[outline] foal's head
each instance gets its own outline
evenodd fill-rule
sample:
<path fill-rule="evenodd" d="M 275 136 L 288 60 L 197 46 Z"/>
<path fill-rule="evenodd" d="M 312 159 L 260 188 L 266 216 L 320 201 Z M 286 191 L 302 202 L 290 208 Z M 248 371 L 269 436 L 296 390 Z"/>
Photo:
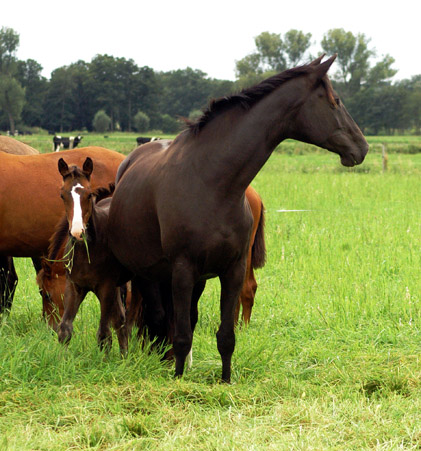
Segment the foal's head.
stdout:
<path fill-rule="evenodd" d="M 83 165 L 82 170 L 75 166 L 69 167 L 62 157 L 58 162 L 58 169 L 63 178 L 63 184 L 61 190 L 61 194 L 65 207 L 66 215 L 68 222 L 70 235 L 77 240 L 82 240 L 87 227 L 88 222 L 92 214 L 93 203 L 92 199 L 93 193 L 90 183 L 90 179 L 93 169 L 93 163 L 91 158 L 87 157 Z"/>

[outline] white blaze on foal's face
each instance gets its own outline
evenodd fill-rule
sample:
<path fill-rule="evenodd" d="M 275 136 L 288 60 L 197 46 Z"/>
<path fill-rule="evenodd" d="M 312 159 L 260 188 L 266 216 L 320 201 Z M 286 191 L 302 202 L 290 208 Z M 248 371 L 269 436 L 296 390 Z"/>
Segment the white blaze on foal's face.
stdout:
<path fill-rule="evenodd" d="M 81 200 L 80 194 L 76 190 L 79 188 L 83 188 L 83 186 L 79 183 L 73 187 L 71 191 L 71 195 L 73 200 L 73 216 L 70 233 L 74 237 L 81 240 L 81 236 L 84 230 L 82 215 Z"/>

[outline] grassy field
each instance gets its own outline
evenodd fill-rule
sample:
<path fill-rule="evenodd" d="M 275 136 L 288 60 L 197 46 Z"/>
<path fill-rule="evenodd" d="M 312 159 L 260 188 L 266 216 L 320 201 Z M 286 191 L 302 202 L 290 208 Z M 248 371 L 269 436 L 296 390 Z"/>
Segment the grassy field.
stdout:
<path fill-rule="evenodd" d="M 180 380 L 172 379 L 173 366 L 161 363 L 159 354 L 141 351 L 134 339 L 127 359 L 119 358 L 116 340 L 108 358 L 99 352 L 94 341 L 99 315 L 98 302 L 92 297 L 85 301 L 75 322 L 75 335 L 67 350 L 58 344 L 56 337 L 40 319 L 41 301 L 35 285 L 34 272 L 28 259 L 16 260 L 20 279 L 11 315 L 0 324 L 0 450 L 23 450 L 116 449 L 202 450 L 302 450 L 421 449 L 421 302 L 421 154 L 389 153 L 388 171 L 383 173 L 381 152 L 373 149 L 362 166 L 354 169 L 341 168 L 337 155 L 286 143 L 286 153 L 276 152 L 252 183 L 266 203 L 267 265 L 256 273 L 259 286 L 250 326 L 237 330 L 237 344 L 233 359 L 233 385 L 219 384 L 221 366 L 215 337 L 219 316 L 217 280 L 210 281 L 199 304 L 199 320 L 194 339 L 194 367 Z M 127 153 L 135 144 L 135 136 L 103 138 L 91 142 Z M 84 145 L 92 144 L 87 136 Z"/>

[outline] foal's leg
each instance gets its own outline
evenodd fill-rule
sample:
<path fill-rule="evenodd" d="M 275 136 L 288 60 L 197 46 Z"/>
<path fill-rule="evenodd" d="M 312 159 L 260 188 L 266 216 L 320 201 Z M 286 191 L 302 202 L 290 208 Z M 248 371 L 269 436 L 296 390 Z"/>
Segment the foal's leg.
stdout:
<path fill-rule="evenodd" d="M 180 259 L 173 263 L 172 284 L 174 315 L 174 340 L 173 347 L 176 360 L 175 369 L 175 377 L 182 376 L 184 369 L 184 365 L 186 357 L 191 349 L 192 345 L 191 306 L 192 297 L 194 286 L 193 272 L 188 261 L 184 259 Z"/>
<path fill-rule="evenodd" d="M 231 375 L 231 360 L 235 345 L 234 320 L 235 310 L 244 279 L 245 269 L 245 263 L 238 262 L 237 264 L 233 264 L 223 276 L 220 276 L 221 288 L 220 308 L 221 310 L 221 323 L 217 334 L 217 345 L 222 361 L 222 381 L 229 383 Z"/>
<path fill-rule="evenodd" d="M 0 314 L 4 311 L 8 311 L 11 309 L 14 295 L 18 279 L 15 269 L 12 257 L 0 256 Z"/>
<path fill-rule="evenodd" d="M 88 291 L 79 287 L 73 283 L 67 277 L 66 282 L 64 296 L 64 311 L 62 319 L 58 327 L 58 336 L 59 342 L 67 344 L 70 340 L 73 332 L 73 322 L 76 315 L 81 304 Z"/>
<path fill-rule="evenodd" d="M 109 282 L 108 281 L 100 287 L 98 294 L 101 307 L 101 314 L 100 323 L 97 335 L 98 344 L 101 350 L 105 348 L 107 352 L 111 349 L 112 341 L 112 334 L 109 325 L 111 321 L 118 337 L 120 347 L 120 351 L 123 355 L 127 353 L 128 341 L 127 330 L 125 326 L 125 314 L 119 293 L 120 291 L 118 287 L 116 287 L 113 281 Z"/>

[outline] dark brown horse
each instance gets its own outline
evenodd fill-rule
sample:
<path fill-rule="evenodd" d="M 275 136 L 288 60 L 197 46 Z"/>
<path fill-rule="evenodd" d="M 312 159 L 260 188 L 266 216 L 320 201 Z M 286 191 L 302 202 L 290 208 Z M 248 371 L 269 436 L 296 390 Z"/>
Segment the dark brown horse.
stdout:
<path fill-rule="evenodd" d="M 124 159 L 124 155 L 117 152 L 100 147 L 87 147 L 64 152 L 34 155 L 16 155 L 0 152 L 0 265 L 0 287 L 4 290 L 0 295 L 0 313 L 5 309 L 11 309 L 13 296 L 4 296 L 4 291 L 17 284 L 17 277 L 9 271 L 7 257 L 29 257 L 36 259 L 46 255 L 48 250 L 49 240 L 57 223 L 65 211 L 59 196 L 61 177 L 57 170 L 58 159 L 63 156 L 69 164 L 75 164 L 81 166 L 88 156 L 95 162 L 95 168 L 91 178 L 92 187 L 105 186 L 114 181 L 118 166 Z"/>
<path fill-rule="evenodd" d="M 81 171 L 77 166 L 70 166 L 61 158 L 58 162 L 59 171 L 63 178 L 63 184 L 61 191 L 66 213 L 58 225 L 50 245 L 49 260 L 54 261 L 64 245 L 64 258 L 67 262 L 66 280 L 63 300 L 64 310 L 63 316 L 58 328 L 59 341 L 66 343 L 71 339 L 73 328 L 73 321 L 82 302 L 88 292 L 92 291 L 99 299 L 101 306 L 101 316 L 97 337 L 100 347 L 111 348 L 112 335 L 109 325 L 111 321 L 117 333 L 121 352 L 125 353 L 127 349 L 127 332 L 125 326 L 125 311 L 120 298 L 118 283 L 122 269 L 121 266 L 109 251 L 107 235 L 107 222 L 112 190 L 102 189 L 95 191 L 91 190 L 90 179 L 93 169 L 92 159 L 87 158 Z"/>
<path fill-rule="evenodd" d="M 207 278 L 218 276 L 221 284 L 221 321 L 217 336 L 217 346 L 222 359 L 222 380 L 229 383 L 231 375 L 231 360 L 235 344 L 234 321 L 235 309 L 245 276 L 247 252 L 253 220 L 245 194 L 246 189 L 280 142 L 289 138 L 314 144 L 339 154 L 343 165 L 350 166 L 362 163 L 368 150 L 368 145 L 360 130 L 334 92 L 326 74 L 335 56 L 322 63 L 320 58 L 307 65 L 288 70 L 236 95 L 213 101 L 203 115 L 176 138 L 167 149 L 157 144 L 146 151 L 140 148 L 133 151 L 120 166 L 116 180 L 116 189 L 112 199 L 109 218 L 109 243 L 112 251 L 119 261 L 135 275 L 131 285 L 139 285 L 145 294 L 145 306 L 160 306 L 162 302 L 147 291 L 148 284 L 157 283 L 171 287 L 174 325 L 175 376 L 183 375 L 185 359 L 191 348 L 194 329 L 197 321 L 197 303 Z"/>
<path fill-rule="evenodd" d="M 246 190 L 246 198 L 250 205 L 251 212 L 253 216 L 253 225 L 247 257 L 246 275 L 237 305 L 236 312 L 236 323 L 239 319 L 240 308 L 242 312 L 241 316 L 245 324 L 249 324 L 257 287 L 257 283 L 254 274 L 254 269 L 260 268 L 264 266 L 266 253 L 265 247 L 264 230 L 264 210 L 263 203 L 258 193 L 250 186 Z M 58 330 L 58 324 L 63 315 L 64 309 L 63 301 L 66 279 L 66 271 L 63 261 L 64 249 L 61 249 L 55 258 L 56 260 L 49 260 L 43 259 L 42 264 L 42 269 L 37 276 L 37 282 L 43 298 L 43 312 L 49 324 L 54 330 Z M 141 327 L 142 321 L 138 316 L 139 312 L 132 312 L 132 316 L 131 320 Z M 126 295 L 130 297 L 130 289 Z M 126 303 L 130 305 L 130 298 Z"/>

